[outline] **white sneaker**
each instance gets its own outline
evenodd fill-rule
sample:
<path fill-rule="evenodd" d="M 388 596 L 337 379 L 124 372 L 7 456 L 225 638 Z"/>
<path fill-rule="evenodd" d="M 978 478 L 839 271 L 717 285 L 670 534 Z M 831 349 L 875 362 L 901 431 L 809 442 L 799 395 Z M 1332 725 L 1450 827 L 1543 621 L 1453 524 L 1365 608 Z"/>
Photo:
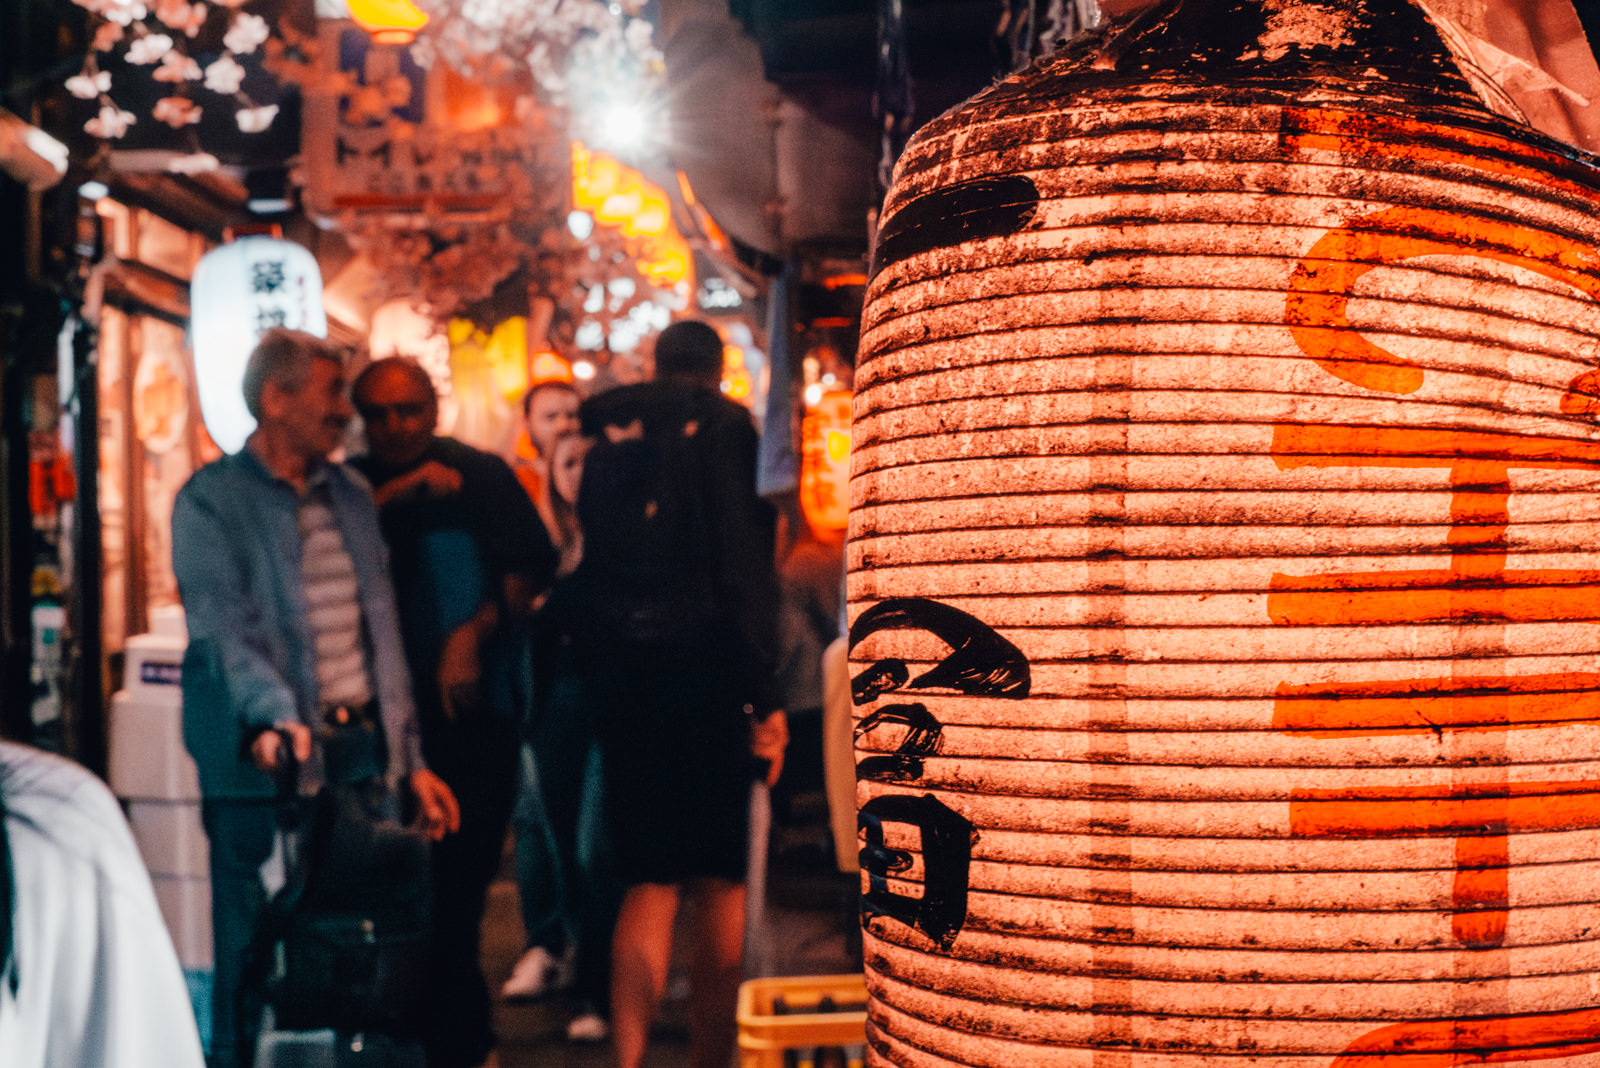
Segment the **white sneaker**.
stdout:
<path fill-rule="evenodd" d="M 572 955 L 570 950 L 559 958 L 541 946 L 535 946 L 524 953 L 515 964 L 509 977 L 502 987 L 501 996 L 508 1001 L 525 1001 L 540 998 L 565 988 L 571 983 Z"/>
<path fill-rule="evenodd" d="M 593 1011 L 586 1011 L 572 1019 L 568 1024 L 566 1033 L 568 1041 L 578 1043 L 603 1043 L 609 1036 L 609 1026 L 605 1019 Z"/>

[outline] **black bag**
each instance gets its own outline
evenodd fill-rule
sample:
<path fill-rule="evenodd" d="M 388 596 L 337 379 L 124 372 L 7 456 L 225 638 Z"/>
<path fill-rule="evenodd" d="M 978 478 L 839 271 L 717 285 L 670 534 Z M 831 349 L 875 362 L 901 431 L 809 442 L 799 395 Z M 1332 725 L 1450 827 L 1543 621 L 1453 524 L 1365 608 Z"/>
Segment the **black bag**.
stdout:
<path fill-rule="evenodd" d="M 712 537 L 705 507 L 706 490 L 695 437 L 681 432 L 612 442 L 598 441 L 586 456 L 578 507 L 584 535 L 584 570 L 601 572 L 617 587 L 651 593 L 663 586 L 705 589 L 714 583 Z"/>
<path fill-rule="evenodd" d="M 279 1030 L 331 1029 L 346 1033 L 371 1032 L 401 1038 L 415 1036 L 425 1002 L 431 896 L 429 843 L 423 835 L 380 815 L 380 784 L 327 784 L 310 803 L 309 820 L 302 820 L 300 804 L 280 786 L 280 825 L 287 841 L 298 830 L 299 849 L 285 851 L 286 883 L 267 905 L 252 962 Z"/>

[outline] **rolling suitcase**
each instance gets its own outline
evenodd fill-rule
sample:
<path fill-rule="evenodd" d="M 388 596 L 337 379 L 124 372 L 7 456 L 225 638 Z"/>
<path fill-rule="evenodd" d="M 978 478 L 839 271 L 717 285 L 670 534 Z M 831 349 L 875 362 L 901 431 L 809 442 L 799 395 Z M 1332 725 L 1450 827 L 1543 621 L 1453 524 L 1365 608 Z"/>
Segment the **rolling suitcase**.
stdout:
<path fill-rule="evenodd" d="M 290 759 L 280 779 L 278 830 L 286 881 L 267 904 L 246 975 L 268 1002 L 256 1050 L 256 1068 L 423 1068 L 424 1057 L 415 1035 L 425 1001 L 430 905 L 429 844 L 424 836 L 380 815 L 382 789 L 375 783 L 329 783 L 307 803 L 296 796 L 297 770 Z"/>

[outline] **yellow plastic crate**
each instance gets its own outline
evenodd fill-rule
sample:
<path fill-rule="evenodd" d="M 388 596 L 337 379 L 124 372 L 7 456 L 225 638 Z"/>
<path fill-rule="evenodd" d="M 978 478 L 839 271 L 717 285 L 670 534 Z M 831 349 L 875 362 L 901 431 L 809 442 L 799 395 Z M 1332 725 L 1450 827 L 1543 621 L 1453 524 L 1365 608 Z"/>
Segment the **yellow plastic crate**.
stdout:
<path fill-rule="evenodd" d="M 866 990 L 863 974 L 759 978 L 741 984 L 737 1005 L 739 1068 L 785 1068 L 787 1051 L 797 1051 L 788 1061 L 791 1068 L 813 1064 L 813 1051 L 819 1048 L 865 1046 Z M 856 1011 L 817 1011 L 825 998 L 837 1006 L 861 1006 Z M 850 1062 L 860 1063 L 857 1055 Z"/>

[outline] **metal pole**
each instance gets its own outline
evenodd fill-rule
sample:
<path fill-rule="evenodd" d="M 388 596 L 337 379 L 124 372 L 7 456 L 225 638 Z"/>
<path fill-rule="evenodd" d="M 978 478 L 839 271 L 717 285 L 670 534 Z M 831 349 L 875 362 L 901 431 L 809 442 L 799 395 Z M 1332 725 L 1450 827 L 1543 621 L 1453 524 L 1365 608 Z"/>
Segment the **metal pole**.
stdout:
<path fill-rule="evenodd" d="M 77 481 L 73 529 L 74 556 L 71 625 L 75 648 L 72 703 L 76 755 L 82 763 L 104 777 L 107 769 L 106 727 L 102 670 L 102 573 L 101 526 L 98 508 L 99 459 L 97 358 L 98 350 L 98 326 L 81 318 L 77 322 L 73 342 L 76 409 L 73 427 Z"/>

